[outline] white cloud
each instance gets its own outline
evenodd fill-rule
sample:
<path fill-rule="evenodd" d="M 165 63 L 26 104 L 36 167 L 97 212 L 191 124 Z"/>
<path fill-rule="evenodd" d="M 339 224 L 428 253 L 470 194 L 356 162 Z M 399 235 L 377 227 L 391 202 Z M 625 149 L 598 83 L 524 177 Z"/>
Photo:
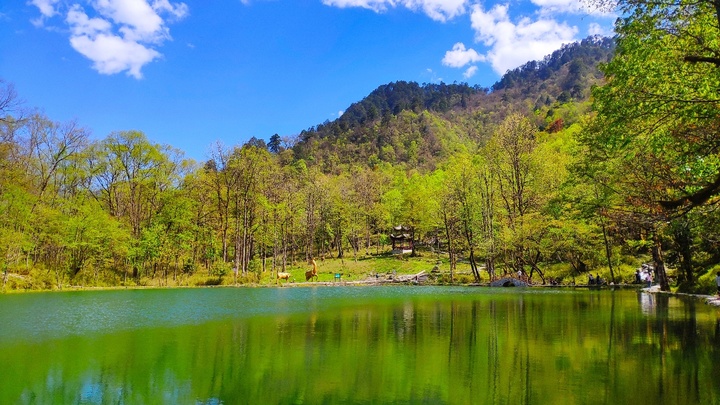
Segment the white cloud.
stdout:
<path fill-rule="evenodd" d="M 100 15 L 111 20 L 120 27 L 119 30 L 125 38 L 132 41 L 159 42 L 169 37 L 168 29 L 164 26 L 164 21 L 146 0 L 92 0 L 93 7 Z"/>
<path fill-rule="evenodd" d="M 442 77 L 438 77 L 436 72 L 434 72 L 431 68 L 427 68 L 423 74 L 420 75 L 423 77 L 427 77 L 429 82 L 432 83 L 438 83 L 443 81 Z"/>
<path fill-rule="evenodd" d="M 111 23 L 101 18 L 89 18 L 82 8 L 78 5 L 74 5 L 67 14 L 66 20 L 70 27 L 73 36 L 94 36 L 98 34 L 107 33 L 111 31 L 112 27 Z"/>
<path fill-rule="evenodd" d="M 611 1 L 575 0 L 531 0 L 532 3 L 540 7 L 540 14 L 566 13 L 582 15 L 586 17 L 590 17 L 608 19 L 613 21 L 619 17 L 615 9 L 616 3 Z"/>
<path fill-rule="evenodd" d="M 479 5 L 474 5 L 471 14 L 471 21 L 472 27 L 475 31 L 475 39 L 491 48 L 485 56 L 491 64 L 494 71 L 501 74 L 530 60 L 537 60 L 557 49 L 563 44 L 573 42 L 579 29 L 542 16 L 536 22 L 526 17 L 514 24 L 510 19 L 507 5 L 497 5 L 487 12 Z"/>
<path fill-rule="evenodd" d="M 454 45 L 451 51 L 447 51 L 442 61 L 443 65 L 451 67 L 460 68 L 472 63 L 480 62 L 485 60 L 485 57 L 473 49 L 466 49 L 464 44 L 459 42 Z"/>
<path fill-rule="evenodd" d="M 369 9 L 378 12 L 382 12 L 386 11 L 390 8 L 394 8 L 400 6 L 416 11 L 420 10 L 434 20 L 444 22 L 454 18 L 465 13 L 468 0 L 322 0 L 323 4 L 340 8 L 355 7 L 359 7 Z"/>
<path fill-rule="evenodd" d="M 57 12 L 55 7 L 59 0 L 31 0 L 30 3 L 36 6 L 39 10 L 42 16 L 42 17 L 49 18 L 54 16 Z"/>
<path fill-rule="evenodd" d="M 127 41 L 117 35 L 100 34 L 92 37 L 86 35 L 76 36 L 72 37 L 70 41 L 73 48 L 93 62 L 93 67 L 99 72 L 103 74 L 114 74 L 126 71 L 132 76 L 138 79 L 142 77 L 141 68 L 146 64 L 161 56 L 157 51 L 132 41 Z"/>
<path fill-rule="evenodd" d="M 28 3 L 36 6 L 40 12 L 41 15 L 37 18 L 30 21 L 35 27 L 40 28 L 44 27 L 45 23 L 45 20 L 51 18 L 57 14 L 56 4 L 60 1 L 58 0 L 32 0 Z"/>
<path fill-rule="evenodd" d="M 124 72 L 138 79 L 142 77 L 141 69 L 145 65 L 162 56 L 155 48 L 171 38 L 167 24 L 167 19 L 180 20 L 188 14 L 187 4 L 166 0 L 88 0 L 88 9 L 74 3 L 65 14 L 65 22 L 70 31 L 70 44 L 78 52 L 92 61 L 94 69 L 103 74 L 113 74 Z M 60 0 L 31 0 L 33 4 L 40 10 L 41 18 L 48 18 L 64 12 L 57 5 Z"/>
<path fill-rule="evenodd" d="M 593 36 L 599 35 L 600 36 L 606 36 L 608 35 L 608 31 L 603 28 L 600 24 L 596 23 L 590 23 L 588 27 L 588 35 Z"/>
<path fill-rule="evenodd" d="M 588 1 L 572 0 L 531 0 L 532 3 L 540 8 L 539 13 L 543 15 L 562 13 L 580 14 L 596 16 L 597 17 L 611 17 L 614 19 L 616 16 L 608 5 L 609 3 L 597 3 Z"/>
<path fill-rule="evenodd" d="M 183 3 L 172 4 L 167 0 L 155 0 L 152 5 L 152 8 L 158 12 L 166 12 L 178 19 L 182 19 L 189 14 L 189 9 L 187 5 Z"/>
<path fill-rule="evenodd" d="M 438 21 L 446 21 L 465 13 L 465 8 L 466 0 L 406 0 L 404 2 L 405 6 L 411 9 L 415 9 L 420 8 L 431 18 Z"/>
<path fill-rule="evenodd" d="M 586 10 L 581 1 L 577 0 L 531 0 L 532 3 L 541 8 L 540 13 L 560 12 L 575 13 L 581 12 Z"/>
<path fill-rule="evenodd" d="M 475 75 L 478 69 L 478 67 L 476 66 L 471 66 L 463 73 L 463 77 L 467 79 L 468 79 Z"/>

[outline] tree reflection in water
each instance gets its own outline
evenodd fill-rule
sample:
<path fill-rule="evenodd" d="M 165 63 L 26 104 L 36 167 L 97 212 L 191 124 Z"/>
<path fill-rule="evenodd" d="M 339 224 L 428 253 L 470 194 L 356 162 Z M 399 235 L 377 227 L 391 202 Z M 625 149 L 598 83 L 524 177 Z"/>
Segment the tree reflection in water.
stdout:
<path fill-rule="evenodd" d="M 496 404 L 563 403 L 670 403 L 675 404 L 720 403 L 718 356 L 720 325 L 716 310 L 693 301 L 627 291 L 499 290 L 461 288 L 329 289 L 255 292 L 259 301 L 253 304 L 266 310 L 243 315 L 243 306 L 233 305 L 237 313 L 214 314 L 214 308 L 223 307 L 244 289 L 222 293 L 215 303 L 213 295 L 203 296 L 207 321 L 152 325 L 143 325 L 142 311 L 162 310 L 164 301 L 151 301 L 127 317 L 142 326 L 32 340 L 5 337 L 0 346 L 0 363 L 12 368 L 0 382 L 0 403 L 151 403 L 155 402 L 194 403 L 492 403 Z M 193 290 L 179 292 L 182 302 L 192 306 Z M 3 317 L 8 328 L 14 323 Z"/>

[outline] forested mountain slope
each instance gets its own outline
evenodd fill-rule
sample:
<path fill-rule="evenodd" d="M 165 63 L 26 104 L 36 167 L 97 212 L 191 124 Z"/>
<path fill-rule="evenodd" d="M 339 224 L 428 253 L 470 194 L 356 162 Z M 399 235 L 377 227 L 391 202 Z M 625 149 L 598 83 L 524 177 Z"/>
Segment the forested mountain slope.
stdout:
<path fill-rule="evenodd" d="M 508 72 L 491 89 L 460 83 L 421 84 L 401 81 L 382 85 L 362 100 L 351 105 L 340 118 L 302 131 L 293 147 L 294 157 L 321 166 L 325 172 L 337 172 L 347 165 L 375 165 L 381 162 L 400 164 L 426 171 L 431 170 L 458 150 L 471 150 L 486 139 L 493 126 L 500 122 L 511 111 L 534 114 L 539 129 L 547 128 L 560 117 L 567 123 L 577 117 L 576 113 L 562 111 L 570 103 L 570 110 L 575 110 L 588 100 L 591 86 L 598 83 L 602 76 L 597 65 L 609 61 L 613 52 L 613 42 L 610 38 L 590 37 L 580 42 L 566 45 L 541 61 L 533 61 Z"/>

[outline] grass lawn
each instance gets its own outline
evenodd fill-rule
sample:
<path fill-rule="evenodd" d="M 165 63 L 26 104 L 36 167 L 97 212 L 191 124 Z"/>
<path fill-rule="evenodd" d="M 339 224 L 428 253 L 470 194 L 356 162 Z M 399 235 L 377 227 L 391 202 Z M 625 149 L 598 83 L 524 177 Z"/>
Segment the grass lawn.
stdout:
<path fill-rule="evenodd" d="M 449 271 L 449 266 L 446 258 L 441 258 L 433 254 L 426 254 L 416 257 L 408 257 L 408 255 L 392 255 L 388 253 L 378 255 L 360 256 L 356 259 L 351 256 L 341 259 L 334 258 L 321 260 L 316 260 L 318 271 L 318 282 L 330 282 L 335 281 L 335 274 L 340 274 L 342 281 L 351 281 L 364 280 L 377 274 L 381 275 L 394 273 L 397 275 L 416 274 L 422 271 L 429 273 L 437 265 L 441 271 Z M 305 272 L 312 269 L 312 265 L 303 261 L 285 269 L 292 274 L 293 281 L 297 283 L 305 282 Z M 275 272 L 271 272 L 270 263 L 266 263 L 267 269 L 265 273 L 261 274 L 260 284 L 275 284 Z"/>

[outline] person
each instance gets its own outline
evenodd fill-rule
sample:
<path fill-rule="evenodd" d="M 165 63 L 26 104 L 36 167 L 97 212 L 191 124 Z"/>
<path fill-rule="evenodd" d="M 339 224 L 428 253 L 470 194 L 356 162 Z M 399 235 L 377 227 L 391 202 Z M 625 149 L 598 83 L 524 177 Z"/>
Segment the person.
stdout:
<path fill-rule="evenodd" d="M 595 281 L 591 273 L 590 273 L 588 277 L 588 285 L 594 285 L 595 283 Z"/>
<path fill-rule="evenodd" d="M 717 293 L 719 297 L 720 295 L 720 271 L 718 271 L 715 279 L 717 287 Z"/>
<path fill-rule="evenodd" d="M 635 284 L 640 284 L 642 280 L 641 279 L 640 269 L 636 269 L 635 276 Z"/>

